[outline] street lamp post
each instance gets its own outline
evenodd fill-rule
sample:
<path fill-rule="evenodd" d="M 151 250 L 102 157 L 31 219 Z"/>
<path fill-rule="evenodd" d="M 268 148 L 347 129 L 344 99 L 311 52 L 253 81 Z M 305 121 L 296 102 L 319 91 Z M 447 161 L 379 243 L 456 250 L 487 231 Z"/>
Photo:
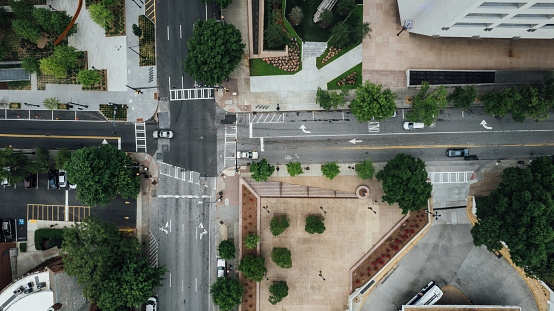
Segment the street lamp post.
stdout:
<path fill-rule="evenodd" d="M 425 210 L 425 213 L 432 215 L 433 218 L 434 216 L 436 221 L 437 220 L 438 222 L 438 217 L 440 217 L 442 216 L 438 214 L 438 211 L 432 212 L 431 212 L 427 210 Z"/>
<path fill-rule="evenodd" d="M 203 204 L 205 203 L 210 204 L 222 201 L 223 196 L 221 195 L 216 201 L 212 202 L 207 202 L 199 201 L 199 204 Z"/>
<path fill-rule="evenodd" d="M 412 21 L 409 21 L 408 23 L 407 19 L 405 22 L 404 20 L 404 24 L 401 31 L 398 33 L 397 34 L 398 37 L 403 31 L 407 29 L 411 29 L 412 27 Z"/>
<path fill-rule="evenodd" d="M 325 280 L 325 279 L 322 274 L 322 273 L 321 269 L 319 272 L 319 276 L 323 279 L 324 282 Z"/>
<path fill-rule="evenodd" d="M 368 207 L 368 209 L 372 211 L 372 213 L 373 211 L 375 215 L 376 213 L 377 212 L 373 210 L 372 207 Z"/>
<path fill-rule="evenodd" d="M 321 205 L 320 208 L 324 213 L 325 215 L 326 213 L 326 212 Z"/>

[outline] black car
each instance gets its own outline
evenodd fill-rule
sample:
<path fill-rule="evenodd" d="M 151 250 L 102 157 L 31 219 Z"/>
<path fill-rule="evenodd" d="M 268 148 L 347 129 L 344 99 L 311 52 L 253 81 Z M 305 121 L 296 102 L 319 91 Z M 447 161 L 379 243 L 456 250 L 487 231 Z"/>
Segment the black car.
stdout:
<path fill-rule="evenodd" d="M 469 155 L 469 151 L 466 147 L 465 149 L 448 149 L 446 153 L 447 156 L 450 157 L 465 157 Z"/>
<path fill-rule="evenodd" d="M 57 174 L 54 170 L 50 170 L 48 174 L 48 189 L 50 190 L 54 190 L 58 188 L 58 178 Z"/>
<path fill-rule="evenodd" d="M 12 225 L 10 221 L 8 220 L 2 220 L 2 236 L 4 241 L 8 242 L 13 240 L 13 236 Z"/>

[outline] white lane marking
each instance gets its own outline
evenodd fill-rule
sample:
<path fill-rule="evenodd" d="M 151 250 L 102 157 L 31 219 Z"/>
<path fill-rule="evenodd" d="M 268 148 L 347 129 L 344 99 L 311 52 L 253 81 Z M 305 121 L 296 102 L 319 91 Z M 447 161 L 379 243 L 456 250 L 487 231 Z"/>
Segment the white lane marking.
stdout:
<path fill-rule="evenodd" d="M 118 150 L 121 150 L 121 140 L 119 137 L 118 142 Z"/>
<path fill-rule="evenodd" d="M 264 145 L 263 138 L 260 138 L 260 145 L 261 143 L 260 151 L 263 152 L 264 152 Z"/>
<path fill-rule="evenodd" d="M 171 89 L 171 81 L 170 77 L 168 77 L 169 81 L 169 85 L 168 83 L 169 86 L 169 89 Z"/>
<path fill-rule="evenodd" d="M 69 221 L 69 215 L 68 198 L 68 190 L 66 190 L 65 203 L 65 221 Z"/>
<path fill-rule="evenodd" d="M 253 129 L 251 121 L 249 124 L 249 137 L 252 138 L 253 138 Z"/>
<path fill-rule="evenodd" d="M 170 40 L 169 33 L 169 26 L 167 26 L 167 32 L 168 42 Z"/>
<path fill-rule="evenodd" d="M 184 291 L 184 280 L 182 280 L 182 291 Z"/>
<path fill-rule="evenodd" d="M 180 33 L 180 37 L 182 40 L 182 25 L 179 26 Z"/>
<path fill-rule="evenodd" d="M 184 89 L 184 79 L 182 75 L 182 89 Z"/>
<path fill-rule="evenodd" d="M 195 292 L 197 292 L 198 286 L 197 278 L 195 278 Z"/>
<path fill-rule="evenodd" d="M 172 281 L 171 283 L 172 278 L 172 275 L 170 271 L 169 276 L 169 284 L 170 288 L 171 286 Z"/>
<path fill-rule="evenodd" d="M 205 18 L 207 21 L 207 15 L 208 17 L 207 12 L 208 14 L 207 10 L 208 12 L 207 7 L 207 3 L 205 6 L 205 13 L 206 11 L 205 15 L 206 17 Z"/>
<path fill-rule="evenodd" d="M 402 119 L 405 119 L 405 109 L 402 109 Z"/>
<path fill-rule="evenodd" d="M 171 219 L 169 221 L 169 232 L 172 232 Z"/>
<path fill-rule="evenodd" d="M 461 110 L 461 113 L 463 119 L 464 117 L 464 110 Z"/>

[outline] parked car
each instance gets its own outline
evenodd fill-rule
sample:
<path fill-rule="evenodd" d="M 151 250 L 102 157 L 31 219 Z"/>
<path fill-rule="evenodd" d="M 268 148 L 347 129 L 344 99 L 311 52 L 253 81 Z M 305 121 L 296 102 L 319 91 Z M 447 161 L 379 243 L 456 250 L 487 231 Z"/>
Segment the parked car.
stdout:
<path fill-rule="evenodd" d="M 248 151 L 246 152 L 238 152 L 236 156 L 238 160 L 242 158 L 245 159 L 250 159 L 255 160 L 259 158 L 259 153 L 256 151 Z"/>
<path fill-rule="evenodd" d="M 469 151 L 466 147 L 465 149 L 449 149 L 446 151 L 446 155 L 449 157 L 465 157 L 469 155 Z"/>
<path fill-rule="evenodd" d="M 27 188 L 31 188 L 36 187 L 36 174 L 30 174 L 24 181 L 24 187 Z"/>
<path fill-rule="evenodd" d="M 77 189 L 77 185 L 75 184 L 69 183 L 69 189 L 72 190 L 73 190 Z"/>
<path fill-rule="evenodd" d="M 226 261 L 223 259 L 218 259 L 217 264 L 217 277 L 225 277 L 226 275 Z"/>
<path fill-rule="evenodd" d="M 424 127 L 424 123 L 414 122 L 404 122 L 403 124 L 403 128 L 406 130 L 423 129 Z"/>
<path fill-rule="evenodd" d="M 67 185 L 67 176 L 66 171 L 60 170 L 58 176 L 58 183 L 60 188 L 66 187 Z"/>
<path fill-rule="evenodd" d="M 6 241 L 12 241 L 13 239 L 13 235 L 12 226 L 9 220 L 2 220 L 2 236 L 5 242 Z"/>
<path fill-rule="evenodd" d="M 146 311 L 157 311 L 157 298 L 153 296 L 149 298 L 146 304 Z"/>
<path fill-rule="evenodd" d="M 172 131 L 170 130 L 160 130 L 158 131 L 154 131 L 153 133 L 153 137 L 156 138 L 166 138 L 170 139 L 174 137 L 174 135 Z"/>
<path fill-rule="evenodd" d="M 58 181 L 56 172 L 54 170 L 50 170 L 48 174 L 48 189 L 50 190 L 57 189 L 58 187 Z"/>

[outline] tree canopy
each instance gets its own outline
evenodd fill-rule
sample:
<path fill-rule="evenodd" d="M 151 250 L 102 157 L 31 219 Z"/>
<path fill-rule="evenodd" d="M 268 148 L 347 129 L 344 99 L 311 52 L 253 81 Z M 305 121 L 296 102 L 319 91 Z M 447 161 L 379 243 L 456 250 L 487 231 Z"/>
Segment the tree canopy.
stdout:
<path fill-rule="evenodd" d="M 7 178 L 10 184 L 14 184 L 25 179 L 29 174 L 29 164 L 30 164 L 28 156 L 19 151 L 15 151 L 10 147 L 6 147 L 8 148 L 0 149 L 0 179 Z"/>
<path fill-rule="evenodd" d="M 310 215 L 306 217 L 305 222 L 305 231 L 311 234 L 318 233 L 318 234 L 322 234 L 326 229 L 324 222 L 323 222 L 325 218 L 322 216 Z"/>
<path fill-rule="evenodd" d="M 155 268 L 149 265 L 146 258 L 141 259 L 142 251 L 137 239 L 125 236 L 120 232 L 115 224 L 109 224 L 100 220 L 94 216 L 88 216 L 80 223 L 76 223 L 70 228 L 65 227 L 63 235 L 62 252 L 64 268 L 68 275 L 77 277 L 77 281 L 82 288 L 84 297 L 98 304 L 102 310 L 113 311 L 138 306 L 146 301 L 153 291 L 154 287 L 161 286 L 162 276 L 167 271 L 164 267 Z"/>
<path fill-rule="evenodd" d="M 246 236 L 245 241 L 245 245 L 247 249 L 252 249 L 256 248 L 261 239 L 256 233 L 251 232 Z"/>
<path fill-rule="evenodd" d="M 219 9 L 224 9 L 228 7 L 232 2 L 232 0 L 201 0 L 202 2 L 207 4 L 212 2 L 219 6 L 221 8 Z"/>
<path fill-rule="evenodd" d="M 335 162 L 330 162 L 321 166 L 321 170 L 322 174 L 330 180 L 332 180 L 337 176 L 340 174 L 340 169 L 337 163 Z"/>
<path fill-rule="evenodd" d="M 289 249 L 285 248 L 273 248 L 272 252 L 271 253 L 271 258 L 274 263 L 278 266 L 282 268 L 287 269 L 292 267 L 292 263 L 291 252 Z"/>
<path fill-rule="evenodd" d="M 271 304 L 274 305 L 281 301 L 282 301 L 282 299 L 288 296 L 288 287 L 285 281 L 278 281 L 280 282 L 276 282 L 269 286 L 269 289 L 270 295 L 268 299 Z"/>
<path fill-rule="evenodd" d="M 319 86 L 316 93 L 316 102 L 319 106 L 328 111 L 332 109 L 336 109 L 345 105 L 346 101 L 345 97 L 348 95 L 348 90 L 344 89 L 339 93 L 335 91 L 330 91 L 322 90 Z"/>
<path fill-rule="evenodd" d="M 355 165 L 355 171 L 358 177 L 362 179 L 372 179 L 375 173 L 375 169 L 373 163 L 368 159 L 362 162 Z"/>
<path fill-rule="evenodd" d="M 290 223 L 290 221 L 287 215 L 276 215 L 274 216 L 273 216 L 270 222 L 270 230 L 273 236 L 277 236 L 281 234 L 289 227 Z"/>
<path fill-rule="evenodd" d="M 90 86 L 96 84 L 97 84 L 101 81 L 102 77 L 101 73 L 99 71 L 95 70 L 80 70 L 77 76 L 80 83 L 85 86 Z"/>
<path fill-rule="evenodd" d="M 213 19 L 196 21 L 193 28 L 193 35 L 188 41 L 187 45 L 188 49 L 188 54 L 187 58 L 184 62 L 185 66 L 184 70 L 192 76 L 196 81 L 202 81 L 208 85 L 213 86 L 222 82 L 235 69 L 242 58 L 244 51 L 245 45 L 242 41 L 241 33 L 235 26 L 229 23 L 220 23 Z"/>
<path fill-rule="evenodd" d="M 353 115 L 357 118 L 359 122 L 365 122 L 373 120 L 371 119 L 382 120 L 392 117 L 396 109 L 396 95 L 392 94 L 391 89 L 386 89 L 382 91 L 382 85 L 376 85 L 366 80 L 363 85 L 358 87 L 356 91 L 356 97 L 352 102 L 350 106 Z"/>
<path fill-rule="evenodd" d="M 364 38 L 368 36 L 372 30 L 369 23 L 363 23 L 361 16 L 359 18 L 353 17 L 354 18 L 349 18 L 343 23 L 336 24 L 331 30 L 331 36 L 328 43 L 330 47 L 331 46 L 341 49 L 345 49 L 351 46 L 354 46 L 360 44 Z"/>
<path fill-rule="evenodd" d="M 554 278 L 554 217 L 554 157 L 542 156 L 532 161 L 526 168 L 512 167 L 504 169 L 499 187 L 491 192 L 489 196 L 477 199 L 477 213 L 478 222 L 471 230 L 475 246 L 485 245 L 490 251 L 494 249 L 498 250 L 502 248 L 500 241 L 506 243 L 512 260 L 516 266 L 523 268 L 528 276 L 545 280 L 550 280 Z"/>
<path fill-rule="evenodd" d="M 113 13 L 109 10 L 101 3 L 93 3 L 95 4 L 91 4 L 88 8 L 89 13 L 92 20 L 106 30 L 114 19 Z"/>
<path fill-rule="evenodd" d="M 219 277 L 214 284 L 213 283 L 210 289 L 210 293 L 214 304 L 219 306 L 220 310 L 231 310 L 235 308 L 235 306 L 240 305 L 242 301 L 243 288 L 240 282 L 236 279 L 230 279 L 222 277 Z"/>
<path fill-rule="evenodd" d="M 238 269 L 240 271 L 244 274 L 245 277 L 253 281 L 260 282 L 267 270 L 265 267 L 265 257 L 255 257 L 248 255 L 243 258 L 240 261 Z"/>
<path fill-rule="evenodd" d="M 288 174 L 292 177 L 297 176 L 304 173 L 302 170 L 301 163 L 299 162 L 290 162 L 286 164 Z"/>
<path fill-rule="evenodd" d="M 70 183 L 77 185 L 77 199 L 83 203 L 91 206 L 102 205 L 108 205 L 117 194 L 124 198 L 136 198 L 139 193 L 140 176 L 138 174 L 138 169 L 124 166 L 134 166 L 133 160 L 123 151 L 109 144 L 98 146 L 88 147 L 77 150 L 72 154 L 70 159 L 62 166 L 68 173 L 68 179 Z"/>
<path fill-rule="evenodd" d="M 72 152 L 66 148 L 63 148 L 59 149 L 56 155 L 55 160 L 56 165 L 56 169 L 61 170 L 64 164 L 69 160 L 70 160 Z"/>
<path fill-rule="evenodd" d="M 451 94 L 447 96 L 448 101 L 453 102 L 454 106 L 460 108 L 464 111 L 468 110 L 477 98 L 477 91 L 473 85 L 469 85 L 465 87 L 465 89 L 460 86 L 456 86 L 454 90 Z"/>
<path fill-rule="evenodd" d="M 222 240 L 218 246 L 218 251 L 219 255 L 222 259 L 231 260 L 235 258 L 235 251 L 236 253 L 235 247 L 232 241 L 228 240 Z"/>
<path fill-rule="evenodd" d="M 68 70 L 72 70 L 77 68 L 79 64 L 79 59 L 82 55 L 82 52 L 78 51 L 75 47 L 66 45 L 59 45 L 54 48 L 53 56 L 41 59 L 39 62 L 40 64 L 40 69 L 43 73 L 48 74 L 54 75 L 58 78 L 66 77 Z"/>
<path fill-rule="evenodd" d="M 427 180 L 428 175 L 425 169 L 426 165 L 421 159 L 402 153 L 397 155 L 386 164 L 383 170 L 379 171 L 376 175 L 377 179 L 382 182 L 383 190 L 385 194 L 381 199 L 389 204 L 398 203 L 404 215 L 409 211 L 417 211 L 427 206 L 428 199 L 431 198 L 432 186 Z"/>
<path fill-rule="evenodd" d="M 251 175 L 251 176 L 254 180 L 258 182 L 263 181 L 267 181 L 270 176 L 272 175 L 275 170 L 275 166 L 269 164 L 265 158 L 262 158 L 260 161 L 256 162 L 252 162 L 249 169 L 252 174 Z"/>
<path fill-rule="evenodd" d="M 432 92 L 428 93 L 430 87 L 428 82 L 423 82 L 419 93 L 414 96 L 412 107 L 412 111 L 407 114 L 407 119 L 412 122 L 423 122 L 427 126 L 431 125 L 440 112 L 440 108 L 445 108 L 448 102 L 446 98 L 447 92 L 445 88 L 441 85 Z"/>

